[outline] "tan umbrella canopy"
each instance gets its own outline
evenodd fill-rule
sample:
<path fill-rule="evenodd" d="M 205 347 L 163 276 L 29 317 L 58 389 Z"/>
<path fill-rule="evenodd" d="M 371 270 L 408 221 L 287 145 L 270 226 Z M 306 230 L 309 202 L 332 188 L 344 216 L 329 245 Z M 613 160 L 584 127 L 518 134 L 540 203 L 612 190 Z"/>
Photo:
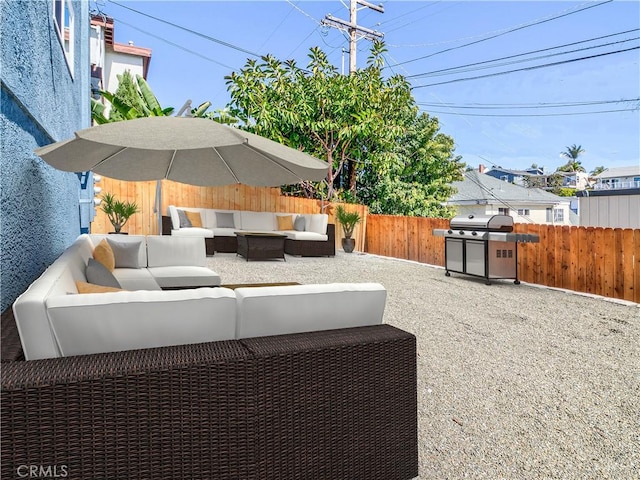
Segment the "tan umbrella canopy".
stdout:
<path fill-rule="evenodd" d="M 198 186 L 217 186 L 241 183 L 256 186 L 277 186 L 297 183 L 304 180 L 320 181 L 326 177 L 329 164 L 307 154 L 257 135 L 223 125 L 208 119 L 181 117 L 147 117 L 137 119 L 100 125 L 76 132 L 75 138 L 36 149 L 35 153 L 57 169 L 73 172 L 90 171 L 120 180 L 135 181 L 161 180 L 166 179 Z"/>

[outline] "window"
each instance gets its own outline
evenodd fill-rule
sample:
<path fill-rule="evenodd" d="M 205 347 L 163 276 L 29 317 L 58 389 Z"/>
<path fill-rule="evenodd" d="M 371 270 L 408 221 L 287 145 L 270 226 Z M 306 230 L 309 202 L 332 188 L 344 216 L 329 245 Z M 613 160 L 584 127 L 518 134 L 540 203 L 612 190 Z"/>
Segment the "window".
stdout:
<path fill-rule="evenodd" d="M 560 208 L 546 208 L 546 221 L 549 223 L 564 223 L 564 210 Z"/>
<path fill-rule="evenodd" d="M 66 61 L 72 76 L 74 71 L 74 14 L 71 0 L 53 0 L 53 4 L 54 22 L 57 33 L 63 49 Z"/>
<path fill-rule="evenodd" d="M 530 209 L 518 209 L 517 211 L 519 216 L 529 216 L 530 214 Z"/>
<path fill-rule="evenodd" d="M 509 208 L 498 208 L 498 213 L 501 215 L 509 215 Z"/>

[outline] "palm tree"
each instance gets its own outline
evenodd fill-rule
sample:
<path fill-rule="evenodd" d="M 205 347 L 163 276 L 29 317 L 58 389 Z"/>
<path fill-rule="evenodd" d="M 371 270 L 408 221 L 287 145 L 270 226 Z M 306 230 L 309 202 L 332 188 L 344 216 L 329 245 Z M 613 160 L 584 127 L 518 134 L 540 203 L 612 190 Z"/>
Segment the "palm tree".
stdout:
<path fill-rule="evenodd" d="M 581 161 L 577 158 L 586 151 L 579 145 L 573 144 L 572 146 L 566 147 L 565 151 L 561 152 L 561 156 L 568 159 L 566 164 L 558 168 L 557 171 L 570 172 L 586 172 L 585 168 L 581 165 Z"/>
<path fill-rule="evenodd" d="M 590 176 L 593 177 L 594 177 L 600 174 L 606 170 L 606 167 L 602 166 L 597 166 L 590 172 Z"/>

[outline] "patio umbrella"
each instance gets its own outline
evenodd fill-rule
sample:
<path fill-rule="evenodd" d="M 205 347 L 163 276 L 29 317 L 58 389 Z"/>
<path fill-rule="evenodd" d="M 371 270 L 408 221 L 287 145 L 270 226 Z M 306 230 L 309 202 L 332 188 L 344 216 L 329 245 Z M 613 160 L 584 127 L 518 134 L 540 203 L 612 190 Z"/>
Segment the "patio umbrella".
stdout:
<path fill-rule="evenodd" d="M 165 179 L 198 186 L 219 186 L 240 183 L 255 186 L 277 186 L 297 183 L 304 180 L 319 181 L 325 178 L 328 170 L 328 163 L 302 152 L 254 134 L 220 124 L 208 119 L 184 117 L 145 117 L 137 119 L 99 125 L 75 132 L 75 138 L 55 143 L 36 149 L 35 153 L 56 169 L 73 172 L 90 171 L 120 180 L 131 181 L 158 180 L 156 191 L 156 204 L 154 211 L 158 213 L 158 227 L 161 232 L 161 180 Z"/>
<path fill-rule="evenodd" d="M 145 117 L 137 119 L 100 125 L 75 132 L 75 138 L 36 149 L 35 153 L 57 169 L 74 172 L 90 171 L 120 180 L 135 181 L 161 180 L 166 179 L 198 186 L 217 186 L 241 183 L 254 186 L 276 186 L 297 183 L 303 180 L 319 181 L 325 178 L 328 168 L 327 163 L 307 154 L 257 135 L 223 125 L 208 119 L 183 117 Z"/>

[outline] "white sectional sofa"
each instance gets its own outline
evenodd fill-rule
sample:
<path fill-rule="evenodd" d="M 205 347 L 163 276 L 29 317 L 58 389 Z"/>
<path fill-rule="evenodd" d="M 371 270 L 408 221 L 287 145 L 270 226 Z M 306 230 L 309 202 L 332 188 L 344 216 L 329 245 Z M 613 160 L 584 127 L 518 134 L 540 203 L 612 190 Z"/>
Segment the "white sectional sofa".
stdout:
<path fill-rule="evenodd" d="M 210 250 L 225 252 L 235 252 L 237 248 L 235 231 L 278 233 L 286 235 L 285 248 L 285 253 L 306 256 L 335 256 L 335 225 L 328 223 L 328 214 L 303 214 L 279 212 L 264 212 L 177 207 L 170 204 L 168 208 L 168 215 L 171 220 L 171 236 L 188 236 L 203 237 L 211 240 L 207 243 L 212 246 L 207 252 L 210 256 L 214 252 Z M 202 227 L 192 226 L 188 220 L 181 218 L 180 211 L 194 212 L 199 213 Z M 286 217 L 290 217 L 291 223 L 291 228 L 281 228 Z"/>
<path fill-rule="evenodd" d="M 85 271 L 96 246 L 104 236 L 81 235 L 15 302 L 13 308 L 16 323 L 26 360 L 60 357 L 198 343 L 381 324 L 386 300 L 386 291 L 382 285 L 373 283 L 301 285 L 229 289 L 205 287 L 197 288 L 182 288 L 200 284 L 220 285 L 220 276 L 203 266 L 204 246 L 201 237 L 152 236 L 119 238 L 122 242 L 134 243 L 144 238 L 144 247 L 137 254 L 141 268 L 115 268 L 114 275 L 126 290 L 103 293 L 79 294 L 75 283 L 87 281 Z M 167 291 L 159 288 L 181 288 Z"/>
<path fill-rule="evenodd" d="M 181 288 L 186 285 L 194 287 L 214 287 L 221 284 L 219 274 L 206 267 L 206 258 L 202 239 L 155 236 L 141 236 L 109 235 L 114 241 L 139 245 L 137 268 L 115 268 L 113 273 L 124 292 L 79 294 L 76 282 L 87 282 L 86 268 L 95 248 L 105 236 L 81 235 L 14 303 L 13 310 L 26 359 L 50 358 L 65 355 L 54 335 L 56 325 L 64 330 L 73 316 L 71 312 L 80 312 L 81 319 L 99 324 L 105 329 L 112 321 L 126 326 L 127 322 L 140 322 L 142 316 L 153 318 L 157 325 L 167 324 L 178 335 L 185 324 L 202 322 L 201 316 L 214 314 L 210 300 L 223 296 L 225 292 L 216 288 L 206 288 L 196 294 L 194 290 L 160 291 L 164 288 Z M 140 340 L 148 345 L 154 343 L 153 338 Z M 81 321 L 71 328 L 84 328 Z M 235 328 L 232 324 L 229 331 L 232 338 Z M 135 344 L 136 340 L 131 340 L 122 347 Z M 200 341 L 202 337 L 191 337 Z M 213 341 L 219 338 L 208 337 Z"/>

